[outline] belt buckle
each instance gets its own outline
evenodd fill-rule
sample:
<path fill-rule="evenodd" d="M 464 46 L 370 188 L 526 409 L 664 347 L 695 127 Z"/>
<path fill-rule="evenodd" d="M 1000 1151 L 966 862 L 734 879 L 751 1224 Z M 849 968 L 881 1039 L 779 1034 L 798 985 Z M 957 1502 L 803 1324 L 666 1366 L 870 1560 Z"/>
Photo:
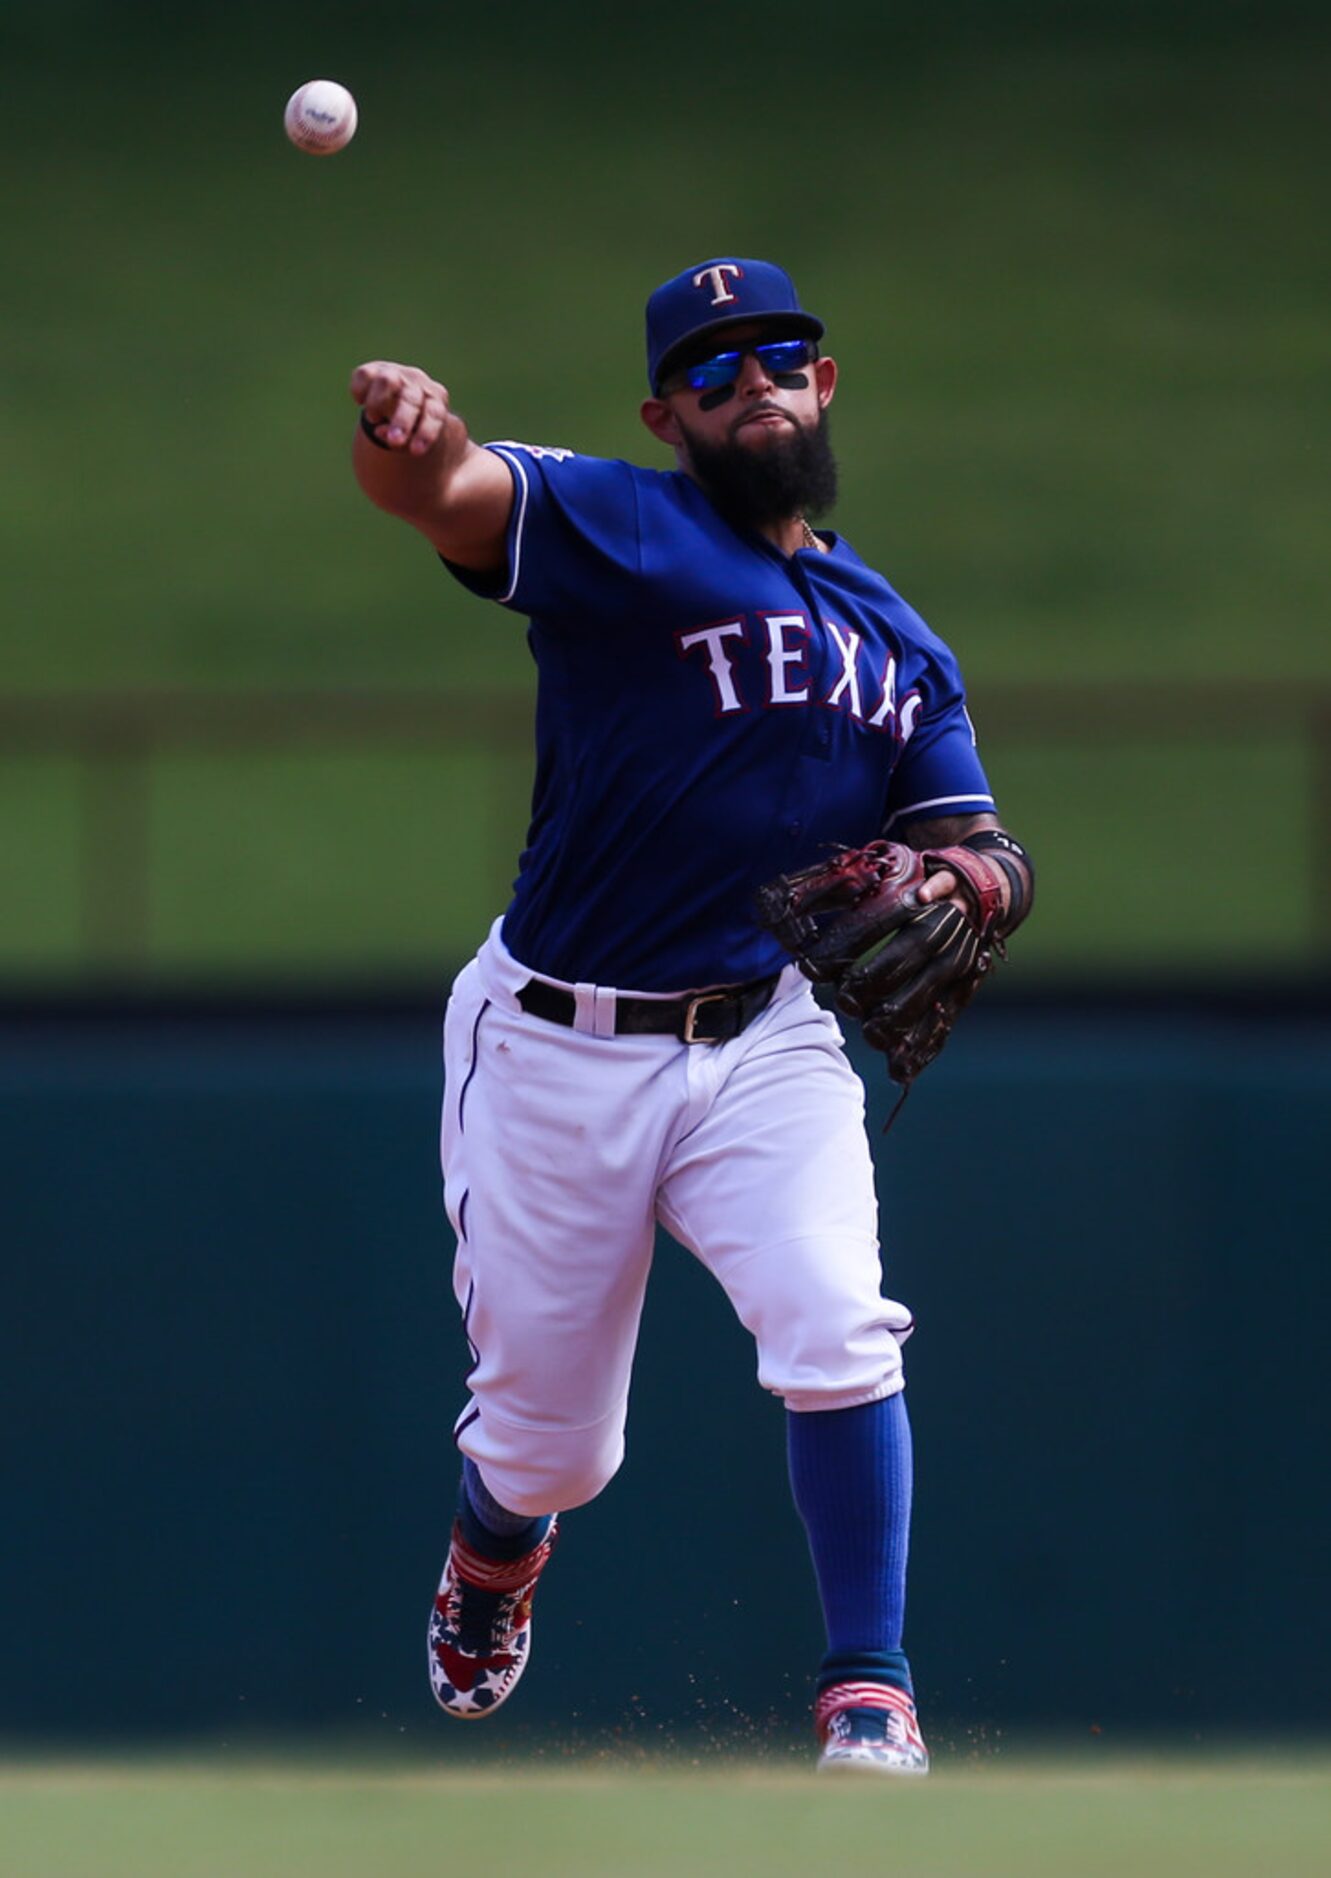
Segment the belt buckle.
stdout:
<path fill-rule="evenodd" d="M 689 1000 L 680 1034 L 683 1041 L 688 1044 L 716 1042 L 722 1040 L 718 1038 L 699 1037 L 696 1033 L 697 1014 L 700 1006 L 712 1002 L 728 1002 L 730 994 L 723 991 L 712 991 L 696 995 Z"/>

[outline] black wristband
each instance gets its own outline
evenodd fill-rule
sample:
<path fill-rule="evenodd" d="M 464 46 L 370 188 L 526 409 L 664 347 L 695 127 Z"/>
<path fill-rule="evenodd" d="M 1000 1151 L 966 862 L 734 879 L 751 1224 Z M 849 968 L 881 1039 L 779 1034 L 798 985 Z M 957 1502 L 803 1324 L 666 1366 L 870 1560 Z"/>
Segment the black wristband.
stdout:
<path fill-rule="evenodd" d="M 360 429 L 374 446 L 382 450 L 387 450 L 391 447 L 376 435 L 376 427 L 363 410 L 360 414 Z"/>
<path fill-rule="evenodd" d="M 1003 934 L 1011 933 L 1028 915 L 1033 904 L 1035 879 L 1033 861 L 1020 842 L 1000 828 L 986 828 L 974 832 L 963 838 L 958 845 L 979 852 L 992 852 L 1010 884 L 1009 906 L 999 928 Z"/>
<path fill-rule="evenodd" d="M 1024 862 L 1033 875 L 1033 864 L 1028 853 L 1018 841 L 1004 830 L 996 828 L 983 828 L 962 838 L 958 845 L 978 851 L 997 850 L 1010 854 Z"/>

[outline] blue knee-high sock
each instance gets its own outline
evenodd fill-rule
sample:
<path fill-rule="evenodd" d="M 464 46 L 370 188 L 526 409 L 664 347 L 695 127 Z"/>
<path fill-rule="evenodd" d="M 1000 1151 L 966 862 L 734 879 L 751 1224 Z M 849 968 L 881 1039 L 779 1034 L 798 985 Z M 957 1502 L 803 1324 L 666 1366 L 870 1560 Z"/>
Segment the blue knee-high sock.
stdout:
<path fill-rule="evenodd" d="M 902 1393 L 849 1409 L 787 1414 L 788 1458 L 793 1497 L 806 1529 L 828 1633 L 828 1650 L 818 1678 L 819 1690 L 850 1676 L 865 1676 L 911 1690 L 909 1665 L 901 1650 L 913 1472 L 910 1425 Z"/>
<path fill-rule="evenodd" d="M 499 1560 L 520 1558 L 540 1544 L 550 1530 L 552 1515 L 531 1517 L 510 1512 L 489 1492 L 474 1461 L 468 1455 L 463 1461 L 458 1503 L 458 1521 L 467 1544 L 486 1557 Z"/>

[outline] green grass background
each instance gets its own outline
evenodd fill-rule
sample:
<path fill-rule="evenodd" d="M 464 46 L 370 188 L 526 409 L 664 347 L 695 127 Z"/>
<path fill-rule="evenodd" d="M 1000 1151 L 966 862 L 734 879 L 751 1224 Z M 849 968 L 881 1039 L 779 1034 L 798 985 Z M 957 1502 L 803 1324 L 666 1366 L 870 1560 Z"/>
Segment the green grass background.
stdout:
<path fill-rule="evenodd" d="M 10 1878 L 353 1878 L 425 1878 L 446 1870 L 478 1869 L 515 1878 L 535 1867 L 563 1878 L 746 1878 L 808 1878 L 809 1872 L 883 1869 L 930 1878 L 1193 1878 L 1321 1878 L 1331 1844 L 1331 1760 L 1307 1748 L 1265 1758 L 1115 1758 L 1100 1764 L 1018 1758 L 943 1766 L 928 1782 L 908 1784 L 869 1777 L 816 1778 L 805 1767 L 569 1764 L 545 1770 L 517 1763 L 501 1770 L 396 1770 L 274 1761 L 18 1765 L 0 1774 L 0 1873 Z"/>
<path fill-rule="evenodd" d="M 0 40 L 16 82 L 0 136 L 9 179 L 4 408 L 0 416 L 0 696 L 137 691 L 264 692 L 325 687 L 531 698 L 521 625 L 456 590 L 418 539 L 365 505 L 349 477 L 349 369 L 367 355 L 418 359 L 444 376 L 475 429 L 658 461 L 639 423 L 641 304 L 648 287 L 690 259 L 726 249 L 781 257 L 827 320 L 844 379 L 834 415 L 845 490 L 838 523 L 960 651 L 1003 814 L 1044 858 L 1041 910 L 1021 953 L 1042 966 L 1159 967 L 1204 953 L 1217 968 L 1306 966 L 1326 956 L 1312 891 L 1327 831 L 1315 823 L 1308 705 L 1331 694 L 1331 357 L 1326 38 L 1287 9 L 939 8 L 931 24 L 850 3 L 819 22 L 781 0 L 772 9 L 683 7 L 668 38 L 588 4 L 465 21 L 412 7 L 234 10 L 182 26 L 161 9 L 16 8 Z M 150 930 L 121 949 L 80 929 L 82 773 L 66 755 L 0 755 L 0 970 L 27 977 L 126 968 L 160 975 L 415 971 L 467 949 L 498 905 L 520 841 L 528 754 L 472 737 L 428 755 L 173 757 L 150 766 Z M 986 737 L 985 692 L 1015 683 L 1090 682 L 1103 709 L 1072 748 Z M 298 156 L 279 131 L 286 93 L 315 71 L 341 77 L 358 93 L 361 133 L 335 160 Z M 1254 736 L 1205 723 L 1200 684 L 1288 686 L 1288 727 Z M 1159 689 L 1189 736 L 1138 738 L 1119 693 L 1141 682 Z M 1221 829 L 1234 882 L 1222 920 L 1196 920 Z"/>

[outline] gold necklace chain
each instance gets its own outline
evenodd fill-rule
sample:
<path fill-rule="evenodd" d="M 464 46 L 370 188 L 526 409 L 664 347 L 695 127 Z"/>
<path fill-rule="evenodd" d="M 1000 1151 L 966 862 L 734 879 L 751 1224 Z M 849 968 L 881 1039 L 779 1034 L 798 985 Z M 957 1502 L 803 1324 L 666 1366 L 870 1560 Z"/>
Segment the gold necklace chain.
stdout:
<path fill-rule="evenodd" d="M 801 515 L 800 522 L 803 534 L 804 545 L 821 551 L 823 545 L 805 517 Z"/>

